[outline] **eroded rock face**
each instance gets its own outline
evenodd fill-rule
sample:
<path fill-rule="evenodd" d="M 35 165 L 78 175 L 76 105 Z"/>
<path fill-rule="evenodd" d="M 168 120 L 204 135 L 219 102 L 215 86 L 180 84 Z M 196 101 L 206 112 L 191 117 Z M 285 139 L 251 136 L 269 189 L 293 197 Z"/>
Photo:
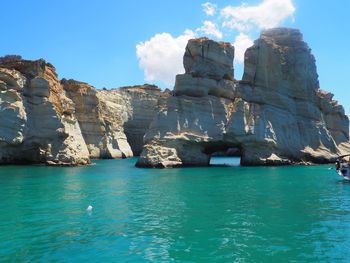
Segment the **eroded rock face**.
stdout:
<path fill-rule="evenodd" d="M 189 41 L 184 58 L 185 74 L 177 75 L 174 91 L 161 92 L 157 87 L 148 85 L 128 87 L 110 90 L 98 90 L 88 84 L 71 80 L 58 81 L 54 67 L 43 60 L 29 61 L 13 56 L 0 59 L 0 163 L 44 163 L 54 165 L 78 165 L 90 163 L 90 158 L 120 158 L 138 155 L 143 149 L 137 165 L 144 167 L 169 167 L 189 165 L 209 165 L 210 154 L 234 149 L 242 155 L 242 165 L 273 165 L 299 163 L 322 163 L 332 161 L 337 155 L 349 152 L 349 121 L 342 106 L 333 100 L 333 94 L 320 90 L 314 57 L 298 30 L 288 29 L 272 29 L 262 33 L 260 38 L 246 51 L 244 76 L 242 82 L 233 79 L 233 65 L 234 49 L 229 43 L 217 42 L 203 38 Z"/>
<path fill-rule="evenodd" d="M 0 163 L 43 163 L 55 165 L 84 165 L 90 162 L 88 152 L 75 116 L 73 102 L 65 96 L 61 85 L 57 78 L 54 67 L 43 60 L 33 61 L 21 60 L 19 57 L 0 59 L 0 104 L 1 108 L 0 115 Z"/>
<path fill-rule="evenodd" d="M 128 143 L 123 129 L 122 122 L 123 115 L 121 116 L 123 105 L 116 103 L 113 108 L 106 100 L 100 98 L 99 92 L 93 87 L 85 83 L 72 80 L 67 81 L 63 80 L 62 83 L 68 97 L 71 98 L 75 105 L 76 113 L 83 136 L 90 153 L 90 157 L 95 159 L 100 158 L 120 158 L 133 156 L 131 149 Z"/>
<path fill-rule="evenodd" d="M 158 87 L 147 84 L 143 85 L 110 90 L 98 90 L 86 83 L 70 80 L 58 81 L 54 66 L 42 60 L 33 61 L 22 60 L 20 56 L 7 56 L 0 59 L 0 163 L 44 163 L 52 165 L 79 165 L 88 164 L 91 158 L 124 158 L 139 154 L 143 146 L 143 137 L 151 122 L 167 97 L 171 95 L 169 91 L 162 92 Z"/>
<path fill-rule="evenodd" d="M 239 110 L 233 113 L 232 120 L 228 125 L 227 136 L 235 138 L 246 138 L 241 140 L 244 149 L 242 163 L 247 164 L 263 163 L 274 153 L 272 164 L 295 162 L 310 162 L 323 163 L 331 160 L 344 149 L 339 145 L 343 143 L 348 145 L 349 121 L 342 108 L 328 96 L 322 96 L 320 91 L 314 56 L 308 46 L 302 39 L 301 33 L 294 29 L 282 29 L 278 28 L 265 31 L 252 47 L 247 50 L 245 56 L 246 61 L 243 82 L 237 87 L 237 94 L 242 100 Z M 236 130 L 234 121 L 245 121 L 243 116 L 248 114 L 253 116 L 249 129 Z M 340 116 L 335 120 L 339 126 L 331 128 L 332 124 L 328 117 L 334 115 Z M 248 135 L 254 135 L 254 143 L 250 148 L 251 142 L 246 140 Z M 255 146 L 265 151 L 255 151 Z M 338 133 L 345 134 L 341 139 Z"/>
<path fill-rule="evenodd" d="M 54 67 L 43 60 L 33 61 L 23 60 L 17 56 L 0 58 L 0 156 L 0 163 L 44 163 L 52 165 L 79 165 L 88 164 L 91 158 L 124 158 L 139 154 L 143 146 L 143 137 L 151 122 L 168 95 L 155 86 L 147 85 L 108 90 L 98 90 L 86 83 L 70 80 L 58 81 Z"/>
<path fill-rule="evenodd" d="M 123 110 L 123 125 L 125 134 L 135 156 L 139 156 L 144 145 L 143 138 L 147 131 L 151 123 L 157 114 L 165 98 L 169 96 L 168 91 L 162 92 L 157 86 L 147 85 L 124 87 L 107 91 L 100 91 L 104 95 L 106 99 L 113 103 L 116 99 L 122 101 L 121 104 L 124 105 Z"/>
<path fill-rule="evenodd" d="M 233 80 L 233 67 L 232 63 L 234 56 L 234 47 L 230 43 L 224 42 L 216 42 L 212 40 L 205 38 L 201 38 L 193 40 L 189 40 L 185 53 L 184 58 L 184 66 L 186 73 L 198 78 L 208 78 L 216 80 L 226 79 Z"/>
<path fill-rule="evenodd" d="M 162 93 L 160 89 L 154 86 L 147 85 L 130 87 L 124 87 L 119 89 L 105 90 L 98 90 L 88 84 L 72 80 L 64 80 L 62 82 L 69 98 L 71 98 L 75 105 L 76 113 L 82 133 L 90 153 L 90 158 L 120 158 L 131 157 L 139 154 L 143 146 L 143 137 L 150 124 L 158 110 L 157 105 L 158 99 Z"/>
<path fill-rule="evenodd" d="M 168 167 L 188 165 L 209 165 L 209 154 L 233 147 L 239 148 L 242 154 L 241 163 L 245 165 L 274 165 L 311 162 L 322 163 L 332 161 L 337 155 L 349 150 L 349 122 L 343 108 L 332 100 L 332 94 L 320 90 L 314 57 L 298 30 L 281 28 L 264 31 L 252 47 L 247 50 L 245 56 L 245 68 L 243 80 L 239 82 L 227 78 L 227 74 L 206 74 L 204 68 L 213 73 L 219 62 L 205 55 L 211 52 L 202 52 L 196 62 L 189 63 L 189 54 L 199 54 L 188 50 L 202 50 L 213 45 L 211 41 L 205 39 L 191 40 L 188 45 L 184 60 L 186 74 L 177 76 L 174 91 L 175 97 L 169 97 L 165 106 L 159 113 L 145 137 L 146 144 L 137 165 L 144 167 Z M 232 52 L 226 52 L 228 43 L 218 43 L 214 46 L 219 50 L 215 51 L 220 61 L 230 61 L 230 65 L 225 64 L 227 69 L 232 68 L 233 60 Z M 199 68 L 198 73 L 192 68 Z"/>

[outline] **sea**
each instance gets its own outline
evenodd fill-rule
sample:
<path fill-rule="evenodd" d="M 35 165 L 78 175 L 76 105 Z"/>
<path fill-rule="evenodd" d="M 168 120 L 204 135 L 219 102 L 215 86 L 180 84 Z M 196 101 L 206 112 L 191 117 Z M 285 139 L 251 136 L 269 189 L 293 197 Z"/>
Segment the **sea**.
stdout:
<path fill-rule="evenodd" d="M 96 160 L 92 166 L 78 167 L 13 166 L 0 166 L 0 262 L 350 262 L 350 184 L 335 173 L 332 165 L 275 167 L 239 167 L 239 158 L 213 158 L 211 167 L 162 169 L 146 169 L 134 168 L 135 158 L 119 160 Z"/>

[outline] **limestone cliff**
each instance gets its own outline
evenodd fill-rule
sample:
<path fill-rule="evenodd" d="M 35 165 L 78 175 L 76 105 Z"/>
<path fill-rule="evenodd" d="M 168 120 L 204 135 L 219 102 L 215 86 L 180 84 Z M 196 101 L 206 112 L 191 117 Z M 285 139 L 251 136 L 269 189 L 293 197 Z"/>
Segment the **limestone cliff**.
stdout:
<path fill-rule="evenodd" d="M 229 43 L 217 43 L 205 38 L 190 40 L 187 46 L 184 59 L 185 74 L 177 75 L 174 90 L 175 96 L 168 98 L 166 103 L 153 122 L 145 137 L 146 143 L 136 166 L 149 167 L 168 167 L 186 165 L 209 165 L 210 153 L 234 147 L 240 148 L 242 156 L 241 161 L 242 165 L 273 165 L 312 162 L 323 163 L 331 161 L 338 155 L 349 149 L 349 121 L 342 107 L 332 100 L 332 95 L 319 89 L 318 77 L 314 58 L 308 45 L 304 41 L 299 30 L 279 28 L 264 31 L 261 36 L 245 53 L 245 66 L 243 80 L 239 82 L 234 80 L 232 67 L 234 50 Z"/>
<path fill-rule="evenodd" d="M 98 90 L 86 83 L 70 80 L 59 81 L 54 67 L 43 60 L 32 61 L 24 60 L 17 56 L 8 56 L 0 59 L 0 164 L 11 163 L 44 163 L 52 165 L 81 165 L 89 163 L 91 158 L 121 158 L 141 154 L 137 165 L 145 167 L 167 167 L 187 165 L 209 165 L 210 154 L 232 149 L 242 155 L 241 161 L 243 165 L 274 165 L 313 162 L 322 163 L 331 161 L 339 154 L 350 151 L 349 138 L 349 121 L 342 106 L 333 100 L 333 94 L 320 90 L 314 57 L 298 30 L 278 28 L 264 31 L 254 45 L 246 51 L 244 75 L 242 81 L 235 81 L 233 71 L 234 47 L 229 43 L 217 42 L 204 38 L 190 40 L 185 50 L 184 61 L 185 74 L 177 75 L 174 90 L 162 92 L 159 88 L 149 85 L 137 86 L 108 90 Z"/>
<path fill-rule="evenodd" d="M 63 80 L 62 83 L 68 97 L 71 98 L 75 105 L 76 113 L 82 133 L 90 153 L 90 158 L 120 158 L 131 157 L 140 153 L 143 145 L 143 137 L 150 124 L 157 112 L 157 103 L 161 93 L 160 89 L 154 86 L 149 85 L 129 87 L 124 87 L 119 89 L 105 90 L 98 90 L 88 84 L 72 80 Z"/>
<path fill-rule="evenodd" d="M 76 118 L 73 103 L 64 93 L 53 66 L 42 60 L 33 61 L 23 60 L 18 57 L 3 57 L 0 62 L 0 163 L 43 163 L 55 165 L 77 165 L 89 163 L 89 155 Z"/>
<path fill-rule="evenodd" d="M 149 85 L 126 87 L 110 90 L 99 90 L 86 83 L 70 80 L 59 81 L 54 67 L 43 60 L 31 61 L 22 59 L 18 56 L 7 56 L 0 59 L 0 164 L 9 163 L 43 163 L 53 165 L 82 165 L 90 163 L 90 158 L 124 158 L 139 154 L 143 145 L 143 137 L 150 124 L 168 93 L 162 91 L 155 86 Z"/>
<path fill-rule="evenodd" d="M 112 106 L 114 102 L 123 105 L 121 113 L 123 117 L 122 124 L 126 136 L 134 155 L 137 156 L 141 153 L 143 145 L 143 138 L 149 127 L 156 115 L 164 97 L 168 96 L 168 92 L 163 92 L 156 86 L 144 84 L 146 85 L 125 87 L 109 90 L 104 90 L 100 91 L 100 96 Z"/>

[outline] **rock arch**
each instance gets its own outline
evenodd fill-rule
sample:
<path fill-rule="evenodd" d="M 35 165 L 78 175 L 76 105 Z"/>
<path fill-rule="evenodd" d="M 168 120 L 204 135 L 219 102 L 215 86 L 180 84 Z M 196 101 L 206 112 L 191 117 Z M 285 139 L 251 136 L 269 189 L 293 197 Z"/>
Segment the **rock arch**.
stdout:
<path fill-rule="evenodd" d="M 233 69 L 234 47 L 229 43 L 217 42 L 204 38 L 190 40 L 187 45 L 184 60 L 185 74 L 176 76 L 174 96 L 168 98 L 164 106 L 154 120 L 145 136 L 145 145 L 137 163 L 138 167 L 168 167 L 192 165 L 204 166 L 209 165 L 207 148 L 218 146 L 233 146 L 242 148 L 241 164 L 246 165 L 276 165 L 311 162 L 316 163 L 331 162 L 337 155 L 349 150 L 349 121 L 342 106 L 332 99 L 333 95 L 320 89 L 314 56 L 308 46 L 303 40 L 302 34 L 297 29 L 277 28 L 262 32 L 261 37 L 246 51 L 243 81 L 236 81 L 233 77 Z"/>

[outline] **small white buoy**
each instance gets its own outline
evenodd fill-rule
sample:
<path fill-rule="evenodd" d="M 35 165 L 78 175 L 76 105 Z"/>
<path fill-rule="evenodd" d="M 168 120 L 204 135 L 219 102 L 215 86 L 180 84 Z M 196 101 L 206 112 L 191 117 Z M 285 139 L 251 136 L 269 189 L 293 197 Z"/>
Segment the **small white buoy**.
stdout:
<path fill-rule="evenodd" d="M 93 210 L 93 206 L 89 205 L 86 210 L 86 211 L 91 212 Z"/>

